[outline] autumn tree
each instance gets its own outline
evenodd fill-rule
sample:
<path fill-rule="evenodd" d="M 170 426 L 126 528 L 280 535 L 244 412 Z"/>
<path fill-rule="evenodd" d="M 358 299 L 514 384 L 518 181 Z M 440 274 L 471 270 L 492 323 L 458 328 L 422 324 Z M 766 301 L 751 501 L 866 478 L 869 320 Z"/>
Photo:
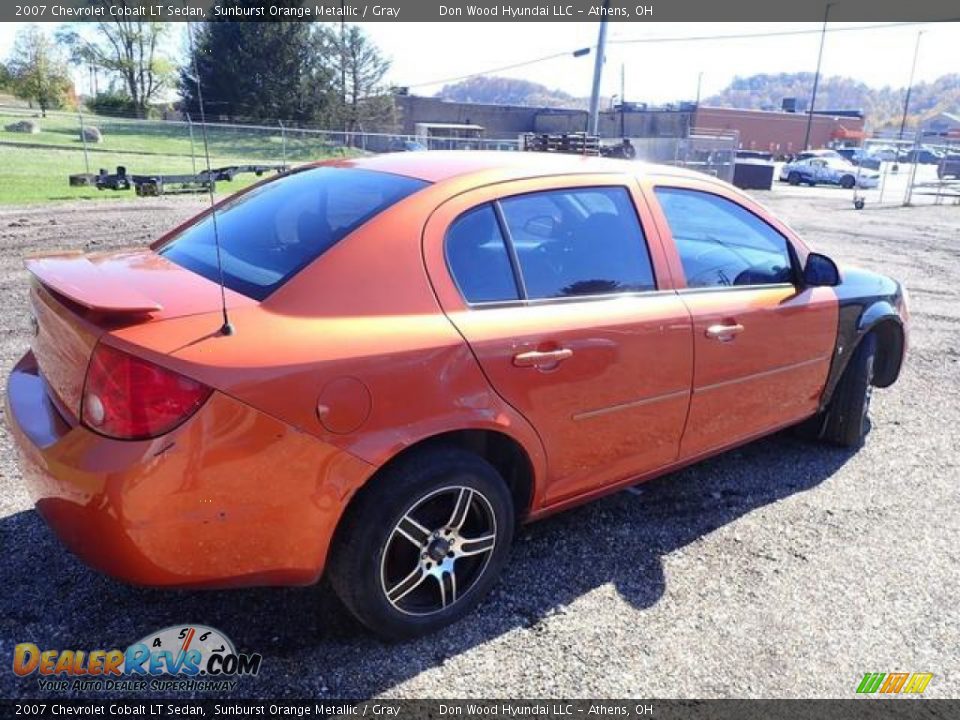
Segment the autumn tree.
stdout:
<path fill-rule="evenodd" d="M 107 15 L 109 19 L 95 23 L 75 23 L 65 26 L 58 34 L 58 39 L 71 49 L 73 61 L 103 70 L 120 78 L 138 117 L 146 117 L 150 106 L 164 90 L 171 86 L 175 77 L 175 70 L 167 54 L 168 39 L 170 31 L 170 23 L 138 20 L 135 15 Z M 132 9 L 149 4 L 143 0 L 87 0 L 89 4 L 102 6 L 117 5 Z"/>
<path fill-rule="evenodd" d="M 8 62 L 9 83 L 15 95 L 31 104 L 36 103 L 44 117 L 48 109 L 60 107 L 71 84 L 65 63 L 61 57 L 54 42 L 36 26 L 31 25 L 24 28 L 17 33 L 11 55 Z"/>

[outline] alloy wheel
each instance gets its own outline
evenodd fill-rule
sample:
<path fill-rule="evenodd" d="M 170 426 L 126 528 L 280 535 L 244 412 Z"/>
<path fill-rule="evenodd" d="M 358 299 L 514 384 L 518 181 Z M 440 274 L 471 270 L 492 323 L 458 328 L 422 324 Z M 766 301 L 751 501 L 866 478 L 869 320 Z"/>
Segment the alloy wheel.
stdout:
<path fill-rule="evenodd" d="M 493 508 L 487 497 L 474 488 L 456 485 L 441 488 L 430 493 L 416 502 L 404 512 L 391 531 L 381 557 L 381 589 L 390 605 L 399 612 L 410 615 L 424 616 L 442 612 L 466 596 L 482 576 L 496 547 L 497 527 Z"/>

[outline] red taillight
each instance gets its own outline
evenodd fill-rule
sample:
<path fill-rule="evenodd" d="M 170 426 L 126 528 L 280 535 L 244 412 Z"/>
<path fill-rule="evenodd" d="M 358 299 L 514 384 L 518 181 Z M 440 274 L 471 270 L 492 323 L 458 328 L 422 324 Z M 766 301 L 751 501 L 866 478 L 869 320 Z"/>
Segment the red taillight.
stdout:
<path fill-rule="evenodd" d="M 88 368 L 81 407 L 81 420 L 84 425 L 101 434 L 122 439 L 141 439 L 159 436 L 171 430 L 189 418 L 206 400 L 212 392 L 210 388 L 182 375 L 101 343 L 95 349 Z"/>

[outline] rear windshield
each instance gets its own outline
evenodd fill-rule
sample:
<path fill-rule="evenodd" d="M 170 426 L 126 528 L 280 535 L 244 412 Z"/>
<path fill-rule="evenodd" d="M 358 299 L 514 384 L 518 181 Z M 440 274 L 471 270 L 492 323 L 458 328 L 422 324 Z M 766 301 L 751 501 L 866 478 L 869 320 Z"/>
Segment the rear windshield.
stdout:
<path fill-rule="evenodd" d="M 239 197 L 216 212 L 216 224 L 219 237 L 224 283 L 228 288 L 258 300 L 262 300 L 357 227 L 390 206 L 428 184 L 424 181 L 408 177 L 358 169 L 319 167 L 300 171 L 268 183 Z M 158 251 L 167 259 L 215 282 L 219 282 L 213 216 L 209 215 L 188 228 Z"/>

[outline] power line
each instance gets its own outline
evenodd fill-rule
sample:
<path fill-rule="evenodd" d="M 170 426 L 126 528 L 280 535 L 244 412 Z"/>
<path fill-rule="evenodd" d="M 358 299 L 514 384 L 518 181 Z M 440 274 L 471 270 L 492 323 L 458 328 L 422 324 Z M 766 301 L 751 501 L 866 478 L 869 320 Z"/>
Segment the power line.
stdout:
<path fill-rule="evenodd" d="M 806 29 L 716 35 L 701 35 L 633 38 L 608 40 L 608 45 L 653 44 L 761 38 L 782 37 L 822 33 L 820 28 Z M 406 87 L 415 88 L 450 83 L 528 66 L 564 57 L 571 57 L 575 51 L 563 51 L 512 64 L 461 75 L 425 82 L 411 84 Z M 897 22 L 889 23 L 827 28 L 826 33 L 858 31 L 874 29 L 887 29 L 900 27 L 933 24 L 929 22 Z M 960 18 L 947 18 L 943 22 L 952 22 Z M 596 45 L 585 48 L 592 52 L 596 50 Z"/>
<path fill-rule="evenodd" d="M 558 58 L 568 56 L 572 56 L 573 51 L 565 51 L 517 63 L 459 76 L 450 77 L 438 80 L 428 82 L 424 82 L 408 85 L 413 88 L 454 82 L 475 77 L 523 67 Z"/>
<path fill-rule="evenodd" d="M 822 28 L 814 28 L 812 29 L 803 29 L 717 35 L 681 36 L 657 38 L 659 37 L 649 37 L 630 39 L 609 40 L 609 44 L 627 44 L 642 43 L 647 44 L 698 41 L 742 39 L 793 36 L 809 34 L 821 34 Z M 886 29 L 899 27 L 931 24 L 931 21 L 917 21 L 915 22 L 904 22 L 873 24 L 844 27 L 829 27 L 826 33 L 857 31 L 873 29 Z M 956 20 L 952 18 L 943 20 L 944 22 Z"/>

